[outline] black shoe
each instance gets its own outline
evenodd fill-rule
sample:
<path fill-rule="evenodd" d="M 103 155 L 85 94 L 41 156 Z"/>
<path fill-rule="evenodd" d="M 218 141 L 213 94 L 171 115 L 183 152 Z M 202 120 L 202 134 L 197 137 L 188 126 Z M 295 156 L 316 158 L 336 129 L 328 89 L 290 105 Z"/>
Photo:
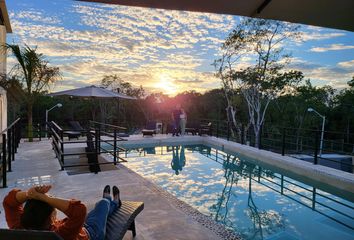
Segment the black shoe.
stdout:
<path fill-rule="evenodd" d="M 118 204 L 118 208 L 120 208 L 122 204 L 120 198 L 120 192 L 117 186 L 113 186 L 112 191 L 113 189 L 113 200 L 117 202 Z"/>
<path fill-rule="evenodd" d="M 109 196 L 110 194 L 110 185 L 106 185 L 104 188 L 103 192 L 103 196 L 104 198 L 106 194 L 107 195 Z"/>

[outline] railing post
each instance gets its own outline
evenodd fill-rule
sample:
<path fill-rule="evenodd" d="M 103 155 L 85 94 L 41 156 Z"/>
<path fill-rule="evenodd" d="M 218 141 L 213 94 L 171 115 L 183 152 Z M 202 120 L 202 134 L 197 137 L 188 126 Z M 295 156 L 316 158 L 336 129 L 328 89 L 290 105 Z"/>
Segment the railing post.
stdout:
<path fill-rule="evenodd" d="M 12 171 L 11 166 L 12 157 L 11 150 L 11 133 L 10 129 L 8 129 L 7 134 L 7 153 L 8 167 L 8 171 L 10 172 Z"/>
<path fill-rule="evenodd" d="M 318 132 L 319 131 L 315 130 L 315 142 L 314 157 L 314 164 L 317 165 L 318 163 L 318 149 L 319 151 L 318 147 L 318 143 L 319 141 L 318 136 Z"/>
<path fill-rule="evenodd" d="M 96 158 L 98 158 L 99 150 L 99 139 L 98 141 L 99 135 L 99 131 L 96 127 L 95 129 L 95 150 Z"/>
<path fill-rule="evenodd" d="M 12 148 L 11 146 L 12 161 L 16 160 L 15 159 L 15 153 L 16 149 L 15 142 L 15 124 L 11 129 L 11 144 Z"/>
<path fill-rule="evenodd" d="M 113 151 L 114 155 L 114 165 L 118 164 L 117 163 L 117 131 L 118 130 L 114 129 L 114 153 Z"/>
<path fill-rule="evenodd" d="M 227 141 L 229 141 L 230 137 L 230 123 L 228 120 L 227 125 Z"/>
<path fill-rule="evenodd" d="M 64 166 L 63 168 L 64 164 L 64 139 L 63 130 L 59 130 L 60 132 L 60 154 L 59 152 L 60 156 L 61 166 L 61 170 L 64 170 Z M 58 158 L 59 160 L 59 157 Z"/>
<path fill-rule="evenodd" d="M 3 186 L 4 188 L 7 187 L 7 168 L 6 151 L 6 135 L 4 134 L 2 134 L 2 167 L 3 181 L 2 179 L 3 183 Z"/>
<path fill-rule="evenodd" d="M 219 138 L 219 120 L 217 120 L 217 126 L 216 137 Z"/>
<path fill-rule="evenodd" d="M 260 125 L 260 127 L 258 137 L 258 149 L 261 149 L 262 147 L 262 140 L 261 142 L 262 136 L 262 131 L 263 125 Z"/>
<path fill-rule="evenodd" d="M 39 122 L 38 127 L 39 140 L 40 142 L 42 137 L 41 136 L 42 131 L 41 126 L 41 125 Z"/>
<path fill-rule="evenodd" d="M 21 125 L 19 121 L 16 123 L 16 137 L 17 135 L 16 142 L 16 153 L 17 151 L 17 147 L 18 149 L 21 138 Z"/>
<path fill-rule="evenodd" d="M 101 152 L 101 130 L 99 126 L 98 131 L 98 140 L 97 138 L 98 144 L 98 148 L 97 151 L 98 149 L 98 154 L 102 153 Z"/>
<path fill-rule="evenodd" d="M 285 132 L 286 132 L 285 128 L 283 128 L 282 135 L 282 151 L 281 149 L 282 153 L 282 157 L 283 156 L 285 155 Z"/>
<path fill-rule="evenodd" d="M 245 125 L 241 124 L 241 144 L 245 144 L 244 141 L 244 126 Z"/>

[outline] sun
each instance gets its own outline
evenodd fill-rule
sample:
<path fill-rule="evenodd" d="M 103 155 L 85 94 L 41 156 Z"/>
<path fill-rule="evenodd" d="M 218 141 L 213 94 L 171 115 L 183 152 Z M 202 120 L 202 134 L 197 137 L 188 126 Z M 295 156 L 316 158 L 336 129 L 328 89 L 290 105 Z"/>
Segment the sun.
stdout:
<path fill-rule="evenodd" d="M 170 95 L 175 95 L 178 91 L 178 87 L 177 85 L 173 83 L 173 79 L 167 74 L 160 74 L 158 78 L 158 82 L 156 82 L 155 86 L 157 89 L 165 94 Z"/>

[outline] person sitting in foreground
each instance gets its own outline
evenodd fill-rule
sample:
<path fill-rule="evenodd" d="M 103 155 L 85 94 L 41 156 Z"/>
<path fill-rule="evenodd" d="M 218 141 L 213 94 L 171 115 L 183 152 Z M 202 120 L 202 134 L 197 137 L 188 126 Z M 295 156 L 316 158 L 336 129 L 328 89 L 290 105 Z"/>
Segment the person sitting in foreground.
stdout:
<path fill-rule="evenodd" d="M 52 230 L 65 240 L 103 240 L 105 236 L 107 217 L 113 213 L 121 204 L 119 193 L 119 189 L 115 186 L 113 188 L 113 201 L 110 195 L 110 185 L 106 185 L 103 191 L 103 199 L 99 200 L 92 211 L 86 216 L 86 206 L 78 200 L 72 199 L 70 200 L 58 198 L 47 194 L 52 185 L 43 185 L 30 188 L 26 191 L 22 191 L 18 189 L 13 189 L 4 199 L 3 203 L 7 224 L 10 229 Z M 56 219 L 56 209 L 64 213 L 67 217 L 61 220 Z M 25 203 L 24 208 L 22 203 Z"/>

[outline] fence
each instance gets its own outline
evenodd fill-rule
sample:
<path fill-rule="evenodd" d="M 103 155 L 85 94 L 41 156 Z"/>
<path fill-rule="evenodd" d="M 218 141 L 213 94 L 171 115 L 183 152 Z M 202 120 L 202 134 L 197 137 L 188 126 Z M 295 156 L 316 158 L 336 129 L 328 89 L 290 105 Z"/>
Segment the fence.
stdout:
<path fill-rule="evenodd" d="M 342 170 L 348 172 L 354 172 L 353 157 L 354 159 L 354 135 L 337 132 L 325 131 L 323 139 L 321 139 L 321 131 L 317 129 L 306 129 L 300 128 L 278 127 L 272 126 L 270 127 L 262 127 L 258 142 L 258 148 L 279 153 L 283 155 L 288 155 L 298 159 Z M 255 135 L 251 127 L 247 129 L 241 125 L 237 130 L 230 122 L 211 119 L 200 119 L 201 123 L 211 122 L 213 126 L 212 131 L 212 135 L 221 138 L 247 145 L 254 146 L 256 142 Z"/>
<path fill-rule="evenodd" d="M 118 136 L 120 130 L 121 131 L 125 129 L 118 126 L 100 123 L 98 122 L 90 122 L 90 127 L 86 130 L 81 130 L 63 129 L 53 121 L 48 124 L 48 132 L 52 139 L 52 145 L 63 171 L 66 168 L 87 166 L 90 167 L 106 164 L 112 164 L 116 165 L 118 162 L 127 161 L 118 155 L 121 152 L 125 152 L 125 149 L 119 147 L 117 143 L 124 140 Z M 85 154 L 87 155 L 89 161 L 84 164 L 67 164 L 65 161 L 65 157 L 72 156 L 79 156 Z M 72 152 L 66 151 L 69 144 L 81 144 L 80 147 L 87 145 L 86 152 Z M 98 155 L 102 153 L 113 155 L 113 162 L 98 162 Z M 86 139 L 73 141 L 67 140 L 64 137 L 71 134 L 76 134 L 79 136 L 86 135 Z M 113 149 L 107 149 L 102 143 L 113 146 Z M 90 161 L 91 155 L 95 160 Z"/>
<path fill-rule="evenodd" d="M 21 129 L 20 118 L 18 118 L 12 123 L 4 130 L 1 133 L 2 137 L 1 141 L 2 139 L 1 145 L 2 145 L 0 154 L 2 161 L 1 169 L 2 179 L 2 186 L 3 188 L 7 187 L 7 172 L 11 172 L 12 170 L 12 163 L 15 159 L 15 153 L 17 153 L 17 149 L 19 146 L 20 141 L 21 137 Z"/>

